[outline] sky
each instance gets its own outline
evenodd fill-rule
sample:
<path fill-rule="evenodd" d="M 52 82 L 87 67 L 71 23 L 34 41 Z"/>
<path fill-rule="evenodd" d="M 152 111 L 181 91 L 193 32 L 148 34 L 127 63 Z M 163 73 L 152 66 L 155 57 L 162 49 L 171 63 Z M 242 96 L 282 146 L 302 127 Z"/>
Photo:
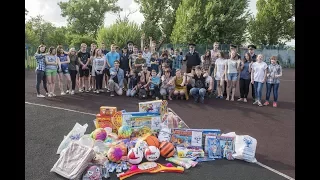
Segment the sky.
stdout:
<path fill-rule="evenodd" d="M 45 20 L 50 22 L 57 26 L 63 26 L 67 25 L 67 21 L 66 18 L 62 17 L 60 8 L 57 3 L 61 1 L 65 2 L 69 0 L 25 0 L 25 6 L 26 8 L 29 12 L 26 19 L 28 20 L 30 17 L 34 17 L 38 15 L 42 15 L 44 19 Z M 120 13 L 121 17 L 123 17 L 130 12 L 132 12 L 137 11 L 129 16 L 129 20 L 137 23 L 140 24 L 144 21 L 144 17 L 143 16 L 139 11 L 139 5 L 132 0 L 118 0 L 117 4 L 124 10 Z M 116 15 L 115 15 L 111 13 L 107 13 L 105 17 L 104 24 L 106 26 L 108 26 L 114 23 L 116 19 Z M 256 4 L 257 0 L 250 0 L 249 4 L 249 8 L 251 12 L 254 16 L 257 12 L 256 8 Z M 294 45 L 296 41 L 292 41 L 287 43 L 287 45 Z"/>

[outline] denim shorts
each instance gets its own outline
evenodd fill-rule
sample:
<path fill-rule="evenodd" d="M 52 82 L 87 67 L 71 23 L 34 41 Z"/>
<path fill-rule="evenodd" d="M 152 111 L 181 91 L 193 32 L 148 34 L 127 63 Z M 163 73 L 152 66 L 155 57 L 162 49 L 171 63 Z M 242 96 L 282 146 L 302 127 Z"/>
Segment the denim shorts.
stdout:
<path fill-rule="evenodd" d="M 238 73 L 228 73 L 227 76 L 228 80 L 231 81 L 237 81 L 238 77 Z"/>

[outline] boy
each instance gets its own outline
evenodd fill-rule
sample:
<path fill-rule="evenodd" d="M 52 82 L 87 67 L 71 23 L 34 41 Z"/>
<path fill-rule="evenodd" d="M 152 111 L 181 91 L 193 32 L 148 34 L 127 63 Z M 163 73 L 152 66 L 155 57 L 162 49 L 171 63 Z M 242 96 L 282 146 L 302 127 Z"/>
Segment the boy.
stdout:
<path fill-rule="evenodd" d="M 152 98 L 156 98 L 156 100 L 159 100 L 160 96 L 160 90 L 159 86 L 161 81 L 160 82 L 160 78 L 161 77 L 157 76 L 157 72 L 153 69 L 151 73 L 152 76 L 149 78 L 149 82 L 148 83 L 150 87 L 149 87 L 151 92 Z"/>
<path fill-rule="evenodd" d="M 153 70 L 154 69 L 158 75 L 159 69 L 160 59 L 158 58 L 158 54 L 157 53 L 153 53 L 150 61 L 151 65 L 151 70 Z"/>
<path fill-rule="evenodd" d="M 131 70 L 129 75 L 128 72 L 126 75 L 128 79 L 128 89 L 126 93 L 126 96 L 130 97 L 134 97 L 137 91 L 137 87 L 138 79 L 137 74 L 133 71 L 135 70 Z"/>
<path fill-rule="evenodd" d="M 140 50 L 138 53 L 138 56 L 134 63 L 134 66 L 136 70 L 136 72 L 138 72 L 142 71 L 142 67 L 145 63 L 146 65 L 146 60 L 142 57 L 142 53 Z"/>

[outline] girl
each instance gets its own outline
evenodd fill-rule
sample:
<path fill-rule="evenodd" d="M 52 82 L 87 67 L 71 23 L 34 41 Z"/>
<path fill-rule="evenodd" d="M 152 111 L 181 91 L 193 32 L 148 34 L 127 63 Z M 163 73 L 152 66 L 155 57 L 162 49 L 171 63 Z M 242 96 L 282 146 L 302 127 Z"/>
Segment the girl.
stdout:
<path fill-rule="evenodd" d="M 215 62 L 214 73 L 214 78 L 217 82 L 217 90 L 218 92 L 216 98 L 218 98 L 222 99 L 223 97 L 224 82 L 226 78 L 225 77 L 225 72 L 224 74 L 226 62 L 221 53 L 222 52 L 217 52 L 217 54 L 218 60 L 217 58 Z"/>
<path fill-rule="evenodd" d="M 203 54 L 201 57 L 201 64 L 202 70 L 210 72 L 209 71 L 209 69 L 211 65 L 211 54 L 210 50 L 207 50 L 204 56 Z"/>
<path fill-rule="evenodd" d="M 56 55 L 56 49 L 53 47 L 51 47 L 50 46 L 48 54 L 49 53 L 45 58 L 46 66 L 46 71 L 48 86 L 48 93 L 49 91 L 48 97 L 56 96 L 54 93 L 55 87 L 55 83 L 57 72 L 57 66 L 60 62 L 58 57 Z"/>
<path fill-rule="evenodd" d="M 104 74 L 104 70 L 106 65 L 106 60 L 103 53 L 102 53 L 101 49 L 97 48 L 99 49 L 95 49 L 95 56 L 91 59 L 93 59 L 92 64 L 92 69 L 95 71 L 91 73 L 96 75 L 92 77 L 95 77 L 96 89 L 97 90 L 93 91 L 99 94 L 101 92 L 102 88 Z"/>
<path fill-rule="evenodd" d="M 264 83 L 266 78 L 267 72 L 267 67 L 268 67 L 266 63 L 262 61 L 263 55 L 261 54 L 260 53 L 257 57 L 257 58 L 256 62 L 253 63 L 251 67 L 251 83 L 254 84 L 256 98 L 254 103 L 252 104 L 258 104 L 259 107 L 263 106 L 261 102 L 262 92 L 263 83 Z"/>
<path fill-rule="evenodd" d="M 68 94 L 69 93 L 69 89 L 71 84 L 71 80 L 68 68 L 70 61 L 70 59 L 68 55 L 64 53 L 64 50 L 58 46 L 57 49 L 57 57 L 59 58 L 60 62 L 59 67 L 57 73 L 58 71 L 58 83 L 60 88 L 61 94 L 62 95 Z M 64 76 L 66 77 L 67 81 L 67 89 L 66 93 L 64 92 L 63 87 L 64 80 Z"/>
<path fill-rule="evenodd" d="M 70 94 L 73 95 L 74 93 L 76 84 L 78 80 L 77 79 L 78 69 L 77 65 L 78 67 L 78 59 L 75 48 L 70 48 L 70 49 L 69 53 L 68 58 L 70 62 L 68 66 L 69 74 L 70 72 L 71 84 L 71 89 Z"/>
<path fill-rule="evenodd" d="M 134 70 L 130 70 L 130 74 L 127 74 L 128 80 L 128 89 L 126 93 L 126 96 L 130 97 L 134 97 L 137 91 L 138 78 L 137 75 Z"/>
<path fill-rule="evenodd" d="M 173 63 L 172 66 L 172 76 L 175 76 L 176 74 L 176 70 L 180 69 L 179 70 L 183 67 L 182 66 L 183 56 L 179 54 L 179 52 L 177 48 L 174 52 L 174 55 L 172 57 L 173 62 L 171 63 Z"/>
<path fill-rule="evenodd" d="M 89 91 L 93 90 L 94 93 L 96 93 L 96 88 L 93 87 L 96 85 L 96 81 L 95 74 L 96 76 L 95 69 L 93 67 L 93 60 L 96 54 L 97 45 L 94 43 L 91 44 L 90 57 L 89 68 L 90 72 L 89 81 Z"/>
<path fill-rule="evenodd" d="M 35 52 L 36 63 L 37 61 L 36 76 L 36 83 L 37 97 L 46 97 L 40 93 L 40 85 L 42 80 L 43 82 L 43 86 L 46 92 L 46 94 L 48 94 L 47 85 L 47 81 L 45 72 L 46 68 L 45 62 L 45 58 L 46 52 L 45 54 L 46 48 L 46 46 L 44 45 L 40 45 L 38 48 L 36 54 Z"/>
<path fill-rule="evenodd" d="M 187 101 L 189 98 L 188 93 L 185 92 L 187 91 L 186 84 L 186 73 L 183 77 L 181 71 L 182 70 L 178 69 L 176 71 L 176 76 L 172 78 L 172 83 L 170 84 L 175 84 L 175 88 L 173 94 L 175 95 L 173 96 L 179 97 L 179 95 L 182 100 L 183 100 L 183 99 L 185 95 Z"/>
<path fill-rule="evenodd" d="M 266 85 L 267 89 L 266 94 L 266 101 L 264 104 L 265 106 L 269 105 L 269 101 L 271 92 L 271 89 L 273 89 L 273 97 L 274 95 L 273 107 L 277 107 L 278 91 L 278 90 L 280 82 L 279 76 L 280 78 L 282 75 L 282 68 L 278 63 L 277 58 L 276 56 L 272 56 L 271 59 L 271 64 L 268 66 L 267 71 L 267 78 Z"/>
<path fill-rule="evenodd" d="M 171 75 L 170 77 L 171 70 L 169 69 L 165 69 L 164 74 L 161 78 L 162 84 L 161 83 L 160 93 L 163 97 L 163 99 L 166 99 L 166 95 L 168 95 L 168 99 L 171 100 L 173 99 L 171 98 L 174 88 L 173 83 L 171 81 Z"/>
<path fill-rule="evenodd" d="M 240 101 L 247 102 L 247 98 L 249 90 L 250 85 L 250 81 L 251 71 L 252 59 L 251 55 L 248 53 L 247 52 L 244 56 L 244 58 L 242 61 L 240 68 L 241 73 L 240 74 L 240 83 L 239 81 L 240 87 L 240 98 L 237 100 Z"/>
<path fill-rule="evenodd" d="M 232 51 L 231 54 L 231 58 L 226 61 L 225 72 L 225 77 L 227 77 L 227 96 L 226 100 L 229 100 L 229 99 L 230 93 L 230 89 L 232 89 L 231 99 L 230 100 L 232 101 L 234 101 L 234 97 L 236 85 L 238 80 L 239 67 L 240 61 L 238 60 L 238 56 L 236 52 L 234 51 Z"/>

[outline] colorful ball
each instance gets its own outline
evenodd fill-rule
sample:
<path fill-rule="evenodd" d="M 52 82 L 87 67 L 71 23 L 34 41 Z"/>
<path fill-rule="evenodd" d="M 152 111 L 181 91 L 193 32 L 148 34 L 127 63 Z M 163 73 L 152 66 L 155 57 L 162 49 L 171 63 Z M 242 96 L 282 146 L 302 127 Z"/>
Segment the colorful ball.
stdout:
<path fill-rule="evenodd" d="M 144 141 L 140 139 L 139 139 L 136 144 L 135 147 L 135 148 L 139 148 L 143 153 L 145 150 L 148 146 L 149 145 L 145 142 L 147 141 Z"/>
<path fill-rule="evenodd" d="M 145 140 L 147 142 L 148 146 L 154 146 L 158 148 L 159 148 L 160 143 L 157 137 L 150 135 L 152 136 L 148 136 Z"/>
<path fill-rule="evenodd" d="M 138 148 L 132 148 L 128 153 L 128 162 L 132 164 L 138 164 L 142 161 L 143 157 L 143 152 Z"/>
<path fill-rule="evenodd" d="M 130 137 L 132 133 L 132 128 L 128 126 L 121 126 L 118 130 L 118 138 L 124 139 L 129 138 L 130 138 Z"/>
<path fill-rule="evenodd" d="M 161 142 L 159 148 L 161 156 L 166 157 L 164 158 L 172 157 L 174 155 L 175 151 L 174 145 L 172 143 L 164 141 L 165 142 Z"/>
<path fill-rule="evenodd" d="M 108 151 L 107 156 L 110 161 L 115 162 L 119 162 L 121 159 L 123 155 L 123 152 L 121 148 L 117 147 L 111 147 Z"/>
<path fill-rule="evenodd" d="M 98 128 L 96 129 L 91 133 L 91 137 L 96 140 L 100 140 L 104 141 L 107 137 L 107 132 L 102 128 Z"/>
<path fill-rule="evenodd" d="M 145 158 L 149 161 L 154 161 L 158 160 L 160 156 L 160 152 L 158 148 L 154 146 L 150 146 L 146 148 L 144 154 Z"/>

